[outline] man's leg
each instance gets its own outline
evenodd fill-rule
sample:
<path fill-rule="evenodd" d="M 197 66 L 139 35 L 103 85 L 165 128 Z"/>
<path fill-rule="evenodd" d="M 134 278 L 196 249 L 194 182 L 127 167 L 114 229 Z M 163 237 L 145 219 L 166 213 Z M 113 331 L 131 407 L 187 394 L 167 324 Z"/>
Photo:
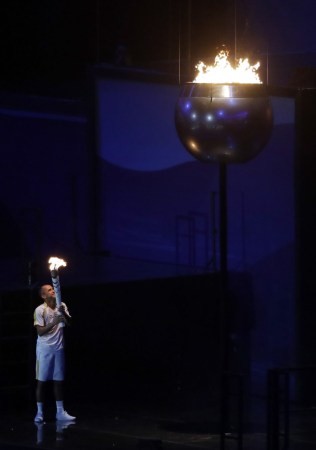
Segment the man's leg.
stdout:
<path fill-rule="evenodd" d="M 55 379 L 54 384 L 54 392 L 55 400 L 58 401 L 63 401 L 63 381 L 56 381 Z"/>
<path fill-rule="evenodd" d="M 56 417 L 61 415 L 64 411 L 63 398 L 63 390 L 64 368 L 64 353 L 63 349 L 55 353 L 54 368 L 54 380 L 53 384 L 54 388 L 54 393 L 56 404 Z"/>
<path fill-rule="evenodd" d="M 64 410 L 63 393 L 64 366 L 64 351 L 60 350 L 55 353 L 54 381 L 54 392 L 56 403 L 56 410 L 57 408 L 56 417 L 57 420 L 70 421 L 75 420 L 75 417 L 70 415 Z"/>
<path fill-rule="evenodd" d="M 37 413 L 35 417 L 35 422 L 43 422 L 44 419 L 43 412 L 44 396 L 45 382 L 37 380 L 36 392 L 37 412 Z"/>
<path fill-rule="evenodd" d="M 35 422 L 43 422 L 44 419 L 43 410 L 44 399 L 45 395 L 46 381 L 51 379 L 50 373 L 52 364 L 52 360 L 53 356 L 50 351 L 46 350 L 46 351 L 38 347 L 36 350 L 36 377 L 37 383 L 36 390 L 37 412 L 35 418 Z"/>
<path fill-rule="evenodd" d="M 70 415 L 64 410 L 63 393 L 63 381 L 56 381 L 55 379 L 54 384 L 54 392 L 56 403 L 56 410 L 57 408 L 56 415 L 56 419 L 59 420 L 68 421 L 72 421 L 76 419 L 75 417 Z"/>
<path fill-rule="evenodd" d="M 38 403 L 42 403 L 44 402 L 44 398 L 45 382 L 43 381 L 37 380 L 36 393 L 36 400 Z"/>

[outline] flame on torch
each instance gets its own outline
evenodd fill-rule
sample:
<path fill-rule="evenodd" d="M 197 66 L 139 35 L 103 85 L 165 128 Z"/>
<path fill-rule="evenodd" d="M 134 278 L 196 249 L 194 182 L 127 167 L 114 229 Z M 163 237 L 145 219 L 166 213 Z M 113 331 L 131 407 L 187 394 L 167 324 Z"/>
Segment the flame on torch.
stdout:
<path fill-rule="evenodd" d="M 57 308 L 61 305 L 62 300 L 61 295 L 61 291 L 58 271 L 59 267 L 66 266 L 67 264 L 64 260 L 57 257 L 51 257 L 48 262 L 50 264 L 49 267 L 51 273 L 53 288 L 55 293 Z M 61 323 L 61 326 L 64 326 L 64 323 Z"/>
<path fill-rule="evenodd" d="M 259 61 L 254 65 L 250 65 L 248 58 L 243 59 L 239 59 L 238 63 L 236 67 L 232 67 L 228 59 L 229 52 L 226 50 L 221 50 L 215 58 L 214 65 L 207 65 L 200 61 L 196 66 L 198 73 L 193 82 L 198 83 L 228 84 L 238 83 L 247 84 L 262 84 L 258 73 L 257 72 L 260 66 Z"/>
<path fill-rule="evenodd" d="M 48 262 L 50 265 L 49 267 L 50 271 L 55 270 L 53 269 L 57 270 L 62 266 L 67 266 L 67 264 L 64 260 L 57 257 L 51 257 Z"/>

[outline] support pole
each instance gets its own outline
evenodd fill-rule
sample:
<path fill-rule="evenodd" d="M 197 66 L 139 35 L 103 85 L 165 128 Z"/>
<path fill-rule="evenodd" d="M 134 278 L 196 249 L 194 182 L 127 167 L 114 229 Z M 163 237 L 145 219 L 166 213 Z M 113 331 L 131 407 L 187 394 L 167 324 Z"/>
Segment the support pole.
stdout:
<path fill-rule="evenodd" d="M 221 163 L 219 166 L 219 195 L 220 217 L 220 271 L 222 279 L 223 284 L 226 285 L 227 281 L 227 168 L 225 163 Z"/>
<path fill-rule="evenodd" d="M 227 377 L 228 365 L 228 347 L 227 324 L 227 169 L 226 164 L 222 163 L 219 166 L 219 196 L 220 218 L 220 302 L 220 383 L 221 387 L 220 410 L 220 449 L 225 450 L 225 435 L 227 431 L 228 417 L 228 381 Z"/>

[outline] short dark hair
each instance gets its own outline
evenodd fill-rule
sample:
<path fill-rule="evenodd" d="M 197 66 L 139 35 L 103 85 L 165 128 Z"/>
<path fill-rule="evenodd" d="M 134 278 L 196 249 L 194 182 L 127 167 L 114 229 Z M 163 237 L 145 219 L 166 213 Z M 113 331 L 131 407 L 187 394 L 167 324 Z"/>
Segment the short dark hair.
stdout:
<path fill-rule="evenodd" d="M 41 299 L 42 297 L 42 291 L 43 287 L 47 284 L 42 284 L 38 289 L 38 294 Z"/>

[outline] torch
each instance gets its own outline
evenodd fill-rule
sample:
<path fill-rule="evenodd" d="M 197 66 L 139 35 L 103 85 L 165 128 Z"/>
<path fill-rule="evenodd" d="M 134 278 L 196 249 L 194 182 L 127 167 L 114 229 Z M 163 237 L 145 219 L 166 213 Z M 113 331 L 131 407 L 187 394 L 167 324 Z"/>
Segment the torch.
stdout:
<path fill-rule="evenodd" d="M 58 271 L 59 267 L 66 266 L 67 264 L 64 260 L 57 257 L 51 257 L 48 262 L 50 264 L 49 267 L 51 274 L 53 287 L 55 294 L 57 307 L 60 307 L 62 301 L 61 296 L 61 291 L 59 277 Z M 64 323 L 62 321 L 61 326 L 64 326 Z"/>

